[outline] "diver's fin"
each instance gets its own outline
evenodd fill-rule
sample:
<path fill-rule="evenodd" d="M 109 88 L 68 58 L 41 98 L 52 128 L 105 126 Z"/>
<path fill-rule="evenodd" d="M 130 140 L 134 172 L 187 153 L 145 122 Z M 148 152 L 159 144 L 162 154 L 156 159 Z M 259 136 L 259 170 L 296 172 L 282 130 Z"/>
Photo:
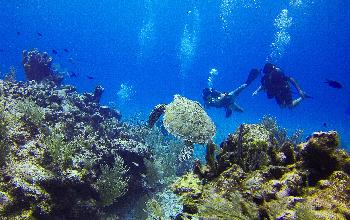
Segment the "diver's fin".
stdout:
<path fill-rule="evenodd" d="M 245 83 L 248 85 L 249 85 L 257 78 L 260 73 L 261 72 L 257 69 L 252 69 L 249 74 L 247 79 Z"/>

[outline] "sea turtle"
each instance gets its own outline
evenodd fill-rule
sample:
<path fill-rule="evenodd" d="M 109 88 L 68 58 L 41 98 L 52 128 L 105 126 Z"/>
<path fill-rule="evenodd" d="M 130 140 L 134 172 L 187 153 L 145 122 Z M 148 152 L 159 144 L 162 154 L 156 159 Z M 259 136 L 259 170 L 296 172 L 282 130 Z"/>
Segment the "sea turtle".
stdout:
<path fill-rule="evenodd" d="M 177 137 L 185 141 L 190 143 L 205 144 L 209 143 L 212 139 L 216 132 L 216 129 L 214 123 L 204 110 L 202 106 L 197 102 L 186 98 L 179 95 L 175 95 L 173 100 L 169 105 L 164 104 L 160 104 L 155 107 L 150 114 L 148 124 L 151 129 L 162 114 L 164 114 L 163 121 L 164 126 L 167 131 Z"/>

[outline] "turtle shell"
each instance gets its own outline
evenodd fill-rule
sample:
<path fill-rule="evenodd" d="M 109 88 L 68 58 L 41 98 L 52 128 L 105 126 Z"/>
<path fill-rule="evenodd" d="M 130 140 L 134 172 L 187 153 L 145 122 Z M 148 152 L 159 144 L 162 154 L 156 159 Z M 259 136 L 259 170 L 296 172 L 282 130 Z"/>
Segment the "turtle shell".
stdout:
<path fill-rule="evenodd" d="M 204 110 L 202 106 L 197 102 L 188 99 L 179 95 L 175 95 L 174 99 L 171 103 L 167 105 L 165 111 L 163 121 L 164 126 L 168 132 L 181 139 L 192 142 L 192 143 L 205 144 L 212 139 L 216 132 L 216 129 L 214 123 Z"/>

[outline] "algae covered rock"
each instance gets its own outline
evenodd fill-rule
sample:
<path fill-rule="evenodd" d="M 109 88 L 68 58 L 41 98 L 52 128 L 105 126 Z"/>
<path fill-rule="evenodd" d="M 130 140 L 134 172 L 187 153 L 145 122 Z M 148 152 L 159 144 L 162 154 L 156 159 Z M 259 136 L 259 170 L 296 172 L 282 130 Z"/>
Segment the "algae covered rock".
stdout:
<path fill-rule="evenodd" d="M 164 117 L 163 122 L 164 126 L 168 132 L 181 139 L 192 143 L 205 144 L 209 142 L 214 136 L 216 132 L 216 129 L 214 124 L 201 105 L 197 102 L 188 99 L 179 95 L 175 95 L 173 100 L 170 104 L 166 105 L 159 105 L 154 109 L 150 115 L 149 120 L 149 126 L 152 128 L 156 121 L 164 112 Z"/>
<path fill-rule="evenodd" d="M 183 203 L 183 210 L 184 212 L 192 214 L 197 213 L 197 204 L 199 200 L 202 195 L 203 188 L 201 182 L 201 180 L 195 174 L 189 173 L 185 175 L 175 183 L 172 187 L 174 192 L 180 196 Z"/>
<path fill-rule="evenodd" d="M 307 219 L 349 219 L 350 215 L 350 176 L 342 171 L 335 171 L 327 180 L 319 181 L 316 187 L 307 188 L 304 197 L 305 201 L 296 207 L 296 213 L 297 217 L 301 218 L 304 216 L 311 216 Z"/>
<path fill-rule="evenodd" d="M 304 168 L 308 170 L 309 174 L 309 180 L 310 184 L 314 185 L 318 180 L 327 178 L 334 171 L 340 169 L 340 165 L 342 161 L 347 158 L 341 158 L 338 150 L 339 146 L 339 137 L 336 131 L 331 131 L 329 132 L 319 132 L 313 133 L 307 142 L 299 145 L 299 152 Z"/>
<path fill-rule="evenodd" d="M 350 197 L 349 154 L 343 150 L 338 149 L 339 139 L 337 132 L 322 132 L 314 133 L 307 141 L 297 147 L 288 141 L 282 142 L 277 141 L 271 131 L 260 125 L 247 125 L 243 124 L 237 131 L 221 144 L 222 151 L 218 156 L 216 161 L 211 158 L 207 163 L 212 164 L 218 163 L 219 168 L 215 176 L 204 175 L 203 169 L 197 161 L 193 172 L 199 174 L 201 182 L 197 181 L 196 187 L 201 189 L 200 196 L 190 200 L 192 209 L 184 209 L 182 213 L 178 215 L 179 219 L 195 218 L 204 219 L 335 219 L 350 219 Z M 175 192 L 186 201 L 192 197 L 188 194 Z"/>
<path fill-rule="evenodd" d="M 262 125 L 258 124 L 242 124 L 233 135 L 231 135 L 221 144 L 222 152 L 219 156 L 219 170 L 224 170 L 232 164 L 237 164 L 242 167 L 244 171 L 252 171 L 268 165 L 273 163 L 274 157 L 274 148 L 276 147 L 270 132 Z"/>
<path fill-rule="evenodd" d="M 46 79 L 55 82 L 56 84 L 60 84 L 63 79 L 63 78 L 58 72 L 54 70 L 52 66 L 53 58 L 48 55 L 48 53 L 44 52 L 42 53 L 37 50 L 39 49 L 34 49 L 29 51 L 25 50 L 23 51 L 22 56 L 22 62 L 25 73 L 28 80 L 34 80 L 39 82 Z"/>

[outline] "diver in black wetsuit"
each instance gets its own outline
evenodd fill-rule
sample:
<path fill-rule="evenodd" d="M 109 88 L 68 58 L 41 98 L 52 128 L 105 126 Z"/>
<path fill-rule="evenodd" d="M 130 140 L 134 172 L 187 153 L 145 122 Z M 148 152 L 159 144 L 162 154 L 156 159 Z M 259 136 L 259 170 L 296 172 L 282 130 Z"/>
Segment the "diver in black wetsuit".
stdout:
<path fill-rule="evenodd" d="M 230 117 L 233 111 L 242 112 L 243 112 L 243 108 L 240 107 L 236 102 L 236 100 L 238 96 L 247 86 L 251 84 L 251 82 L 255 80 L 259 74 L 259 70 L 255 69 L 252 69 L 245 83 L 240 86 L 233 91 L 228 93 L 227 92 L 223 92 L 223 93 L 213 89 L 214 88 L 205 88 L 203 91 L 202 96 L 204 101 L 204 105 L 205 107 L 209 107 L 224 108 L 226 113 L 226 117 Z"/>
<path fill-rule="evenodd" d="M 286 76 L 282 70 L 276 66 L 270 63 L 266 63 L 263 69 L 264 74 L 261 80 L 261 84 L 258 88 L 253 94 L 254 97 L 258 92 L 263 90 L 266 91 L 268 99 L 274 98 L 279 106 L 292 108 L 299 104 L 304 98 L 312 98 L 303 92 L 295 80 L 291 77 Z M 299 92 L 300 97 L 294 100 L 293 101 L 292 95 L 291 84 Z"/>

